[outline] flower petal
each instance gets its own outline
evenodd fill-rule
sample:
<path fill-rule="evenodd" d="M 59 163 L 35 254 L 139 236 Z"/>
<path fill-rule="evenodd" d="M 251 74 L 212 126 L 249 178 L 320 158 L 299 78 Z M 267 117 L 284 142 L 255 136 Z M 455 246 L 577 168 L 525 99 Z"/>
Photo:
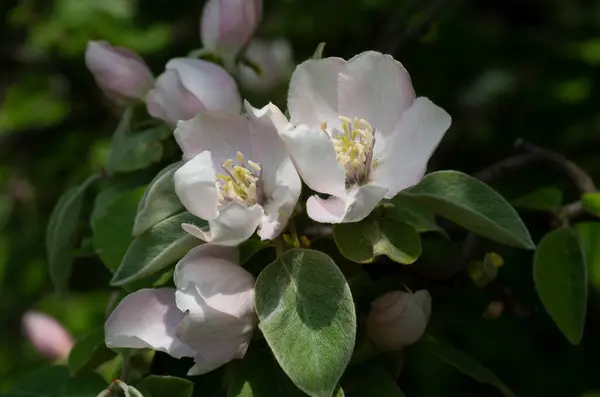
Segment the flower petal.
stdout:
<path fill-rule="evenodd" d="M 202 112 L 192 119 L 178 123 L 174 133 L 175 138 L 184 154 L 184 159 L 189 159 L 203 151 L 210 151 L 216 170 L 220 169 L 223 163 L 229 159 L 235 159 L 236 153 L 240 151 L 251 160 L 253 151 L 249 129 L 249 123 L 245 116 L 220 112 Z"/>
<path fill-rule="evenodd" d="M 381 139 L 392 134 L 394 126 L 403 112 L 410 107 L 415 98 L 415 93 L 409 75 L 402 65 L 391 56 L 372 51 L 366 51 L 349 60 L 342 71 L 338 76 L 338 95 L 339 101 L 338 108 L 341 115 L 351 118 L 357 117 L 367 120 L 376 130 L 378 134 L 377 138 Z"/>
<path fill-rule="evenodd" d="M 150 115 L 156 118 L 162 119 L 170 125 L 175 126 L 179 120 L 187 120 L 192 118 L 198 113 L 206 109 L 202 102 L 197 99 L 190 91 L 183 86 L 176 70 L 167 70 L 156 80 L 156 87 L 148 93 L 146 100 L 147 108 Z"/>
<path fill-rule="evenodd" d="M 182 85 L 194 95 L 205 106 L 208 111 L 223 111 L 235 113 L 239 113 L 241 109 L 241 98 L 234 80 L 224 69 L 214 63 L 198 59 L 188 58 L 173 58 L 166 65 L 166 70 L 175 70 L 178 72 Z"/>
<path fill-rule="evenodd" d="M 255 109 L 246 101 L 245 105 L 250 123 L 250 129 L 254 154 L 254 161 L 262 164 L 262 176 L 264 183 L 265 196 L 270 197 L 279 186 L 287 186 L 295 194 L 299 195 L 301 187 L 301 182 L 297 172 L 291 161 L 290 157 L 282 140 L 279 136 L 278 132 L 286 129 L 291 128 L 291 124 L 277 106 L 270 103 L 261 109 Z"/>
<path fill-rule="evenodd" d="M 345 62 L 342 58 L 326 58 L 319 60 L 308 60 L 299 65 L 293 73 L 290 83 L 288 97 L 288 105 L 293 125 L 306 124 L 313 128 L 319 129 L 324 120 L 331 128 L 339 126 L 338 111 L 338 74 L 343 69 Z"/>
<path fill-rule="evenodd" d="M 280 110 L 274 105 L 270 104 L 259 110 L 254 108 L 246 101 L 246 107 L 251 126 L 252 139 L 256 161 L 262 164 L 263 189 L 268 201 L 263 204 L 264 215 L 261 219 L 258 235 L 264 240 L 276 238 L 285 227 L 292 213 L 301 193 L 301 180 L 289 156 L 284 143 L 279 136 L 278 132 L 290 127 L 291 125 Z"/>
<path fill-rule="evenodd" d="M 332 141 L 328 135 L 321 130 L 311 128 L 306 125 L 302 125 L 292 129 L 288 129 L 279 132 L 298 171 L 304 181 L 311 189 L 321 193 L 329 194 L 334 196 L 341 197 L 345 197 L 345 180 L 346 176 L 344 168 L 338 163 Z"/>
<path fill-rule="evenodd" d="M 239 265 L 239 250 L 234 247 L 228 247 L 211 244 L 205 244 L 192 250 L 177 263 L 173 278 L 176 286 L 182 291 L 191 284 L 197 289 L 197 293 L 204 298 L 208 299 L 215 295 L 232 295 L 239 294 L 253 289 L 254 280 L 251 274 Z M 194 312 L 193 308 L 180 306 L 180 310 Z"/>
<path fill-rule="evenodd" d="M 257 234 L 264 240 L 272 240 L 278 236 L 285 228 L 294 210 L 297 203 L 300 191 L 294 192 L 286 186 L 280 186 L 271 197 L 270 201 L 263 207 L 264 213 L 260 220 L 259 227 Z"/>
<path fill-rule="evenodd" d="M 189 313 L 178 327 L 177 336 L 196 349 L 195 365 L 188 371 L 188 375 L 200 375 L 211 371 L 235 359 L 243 358 L 249 345 L 255 322 L 251 323 L 239 320 L 232 316 L 205 306 L 206 313 L 199 317 Z"/>
<path fill-rule="evenodd" d="M 111 314 L 105 325 L 106 345 L 111 348 L 150 348 L 167 353 L 176 358 L 195 356 L 195 351 L 179 340 L 176 336 L 176 328 L 185 316 L 177 307 L 175 303 L 175 290 L 168 288 L 162 289 L 143 289 L 125 297 Z"/>
<path fill-rule="evenodd" d="M 318 222 L 325 223 L 343 223 L 358 222 L 367 217 L 384 197 L 388 189 L 375 185 L 369 184 L 349 189 L 346 196 L 342 198 L 336 197 L 331 197 L 327 199 L 323 199 L 317 196 L 312 196 L 308 199 L 306 204 L 309 217 Z"/>
<path fill-rule="evenodd" d="M 182 224 L 182 228 L 190 234 L 204 241 L 220 245 L 233 246 L 237 245 L 251 237 L 258 225 L 262 212 L 262 208 L 257 205 L 250 207 L 234 202 L 231 202 L 219 210 L 218 216 L 214 219 L 209 221 L 209 228 L 202 229 L 190 224 Z"/>
<path fill-rule="evenodd" d="M 189 161 L 184 164 L 175 172 L 174 177 L 175 192 L 186 209 L 194 215 L 206 220 L 211 220 L 217 217 L 217 206 L 218 198 L 216 184 L 215 185 L 216 178 L 210 151 L 204 151 L 197 155 Z"/>
<path fill-rule="evenodd" d="M 419 97 L 413 103 L 407 111 L 402 114 L 395 127 L 393 138 L 384 142 L 376 141 L 374 152 L 374 157 L 377 163 L 372 172 L 372 180 L 377 184 L 388 187 L 386 198 L 392 198 L 399 192 L 419 182 L 425 173 L 428 161 L 451 124 L 451 117 L 441 108 L 437 106 L 427 98 Z"/>

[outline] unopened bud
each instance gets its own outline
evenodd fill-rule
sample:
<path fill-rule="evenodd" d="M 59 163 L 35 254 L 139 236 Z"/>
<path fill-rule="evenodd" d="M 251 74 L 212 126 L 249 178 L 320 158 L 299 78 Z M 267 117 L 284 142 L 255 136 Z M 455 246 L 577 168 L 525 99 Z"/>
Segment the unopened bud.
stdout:
<path fill-rule="evenodd" d="M 367 319 L 367 333 L 370 339 L 377 348 L 382 351 L 398 350 L 417 341 L 424 334 L 431 312 L 431 296 L 427 290 L 420 290 L 415 293 L 400 291 L 393 291 L 385 294 L 371 303 L 372 307 Z"/>
<path fill-rule="evenodd" d="M 87 45 L 85 56 L 85 61 L 88 68 L 93 74 L 98 85 L 105 93 L 110 98 L 116 101 L 139 100 L 144 100 L 146 94 L 152 87 L 154 83 L 154 79 L 150 70 L 141 57 L 132 51 L 123 47 L 111 46 L 108 42 L 102 41 L 90 41 Z"/>
<path fill-rule="evenodd" d="M 493 320 L 497 319 L 503 314 L 505 307 L 505 306 L 502 302 L 498 301 L 492 301 L 487 307 L 484 312 L 484 317 L 488 320 Z"/>
<path fill-rule="evenodd" d="M 231 62 L 245 45 L 249 42 L 261 20 L 262 16 L 262 0 L 209 0 L 205 5 L 203 10 L 200 29 L 202 42 L 205 49 L 213 52 L 219 55 L 225 59 L 227 63 Z"/>
<path fill-rule="evenodd" d="M 240 67 L 240 82 L 243 87 L 257 91 L 267 91 L 287 82 L 294 68 L 292 49 L 290 43 L 283 39 L 270 41 L 255 39 L 250 44 L 245 52 L 245 58 L 254 63 L 259 69 L 259 73 L 251 67 L 243 64 Z"/>
<path fill-rule="evenodd" d="M 29 311 L 23 315 L 22 320 L 23 331 L 28 340 L 39 353 L 46 357 L 54 360 L 67 358 L 73 345 L 73 341 L 70 335 L 58 321 L 51 317 L 42 313 L 34 311 Z"/>

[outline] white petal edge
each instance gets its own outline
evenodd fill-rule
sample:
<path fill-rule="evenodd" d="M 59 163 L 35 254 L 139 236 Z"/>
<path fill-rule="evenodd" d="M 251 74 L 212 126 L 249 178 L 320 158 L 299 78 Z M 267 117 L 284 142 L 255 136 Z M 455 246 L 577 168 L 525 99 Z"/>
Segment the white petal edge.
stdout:
<path fill-rule="evenodd" d="M 427 163 L 451 124 L 451 117 L 446 111 L 436 105 L 430 100 L 420 96 L 413 103 L 402 115 L 394 128 L 394 136 L 384 142 L 375 141 L 374 157 L 377 162 L 372 171 L 371 177 L 374 183 L 389 188 L 386 198 L 392 198 L 399 192 L 418 183 L 426 172 Z"/>
<path fill-rule="evenodd" d="M 369 184 L 364 186 L 354 187 L 348 190 L 347 195 L 343 198 L 332 196 L 327 199 L 323 199 L 317 196 L 312 196 L 308 199 L 306 204 L 309 217 L 317 222 L 326 223 L 345 223 L 358 222 L 367 217 L 385 196 L 387 189 L 376 185 Z"/>
<path fill-rule="evenodd" d="M 174 177 L 175 191 L 184 207 L 192 214 L 201 218 L 209 221 L 216 218 L 218 214 L 217 209 L 218 198 L 216 184 L 216 175 L 213 166 L 212 154 L 208 151 L 204 151 L 194 157 L 183 165 L 175 172 Z"/>
<path fill-rule="evenodd" d="M 233 202 L 219 209 L 219 213 L 215 219 L 209 221 L 209 227 L 202 229 L 194 225 L 185 223 L 181 227 L 190 234 L 208 243 L 211 243 L 228 246 L 235 246 L 250 238 L 256 229 L 263 211 L 261 207 L 257 205 L 250 207 Z"/>
<path fill-rule="evenodd" d="M 291 78 L 288 95 L 288 106 L 292 122 L 296 125 L 305 124 L 318 129 L 323 121 L 327 121 L 330 128 L 338 127 L 340 123 L 338 117 L 338 74 L 343 68 L 346 61 L 340 58 L 331 57 L 318 60 L 308 60 L 297 66 Z"/>
<path fill-rule="evenodd" d="M 184 319 L 184 314 L 177 308 L 175 300 L 175 290 L 170 288 L 161 289 L 143 289 L 126 296 L 115 309 L 105 323 L 105 337 L 106 345 L 111 348 L 149 348 L 167 353 L 176 358 L 195 356 L 195 351 L 180 341 L 176 336 L 176 330 L 179 324 Z"/>
<path fill-rule="evenodd" d="M 345 197 L 345 180 L 346 176 L 344 168 L 338 163 L 332 141 L 328 135 L 321 130 L 312 128 L 306 125 L 300 126 L 280 131 L 280 135 L 285 143 L 294 164 L 298 172 L 306 184 L 314 191 L 339 197 Z"/>
<path fill-rule="evenodd" d="M 415 98 L 415 93 L 408 73 L 401 63 L 395 60 L 392 56 L 373 51 L 367 51 L 357 55 L 348 61 L 342 71 L 338 76 L 338 82 L 339 114 L 351 118 L 358 117 L 366 120 L 376 129 L 379 139 L 385 139 L 394 132 L 393 129 L 397 121 L 403 112 L 410 107 Z"/>

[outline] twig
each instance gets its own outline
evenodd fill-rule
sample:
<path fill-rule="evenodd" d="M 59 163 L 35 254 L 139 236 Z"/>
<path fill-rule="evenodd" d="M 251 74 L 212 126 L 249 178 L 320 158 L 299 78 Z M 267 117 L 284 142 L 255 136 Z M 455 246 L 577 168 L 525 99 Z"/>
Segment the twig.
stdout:
<path fill-rule="evenodd" d="M 539 162 L 547 163 L 567 176 L 578 190 L 582 193 L 595 192 L 596 187 L 591 177 L 576 164 L 563 156 L 551 150 L 542 148 L 519 139 L 515 143 L 515 147 L 525 150 L 527 153 L 507 158 L 489 166 L 474 175 L 479 180 L 488 183 L 506 176 Z M 477 245 L 478 237 L 473 233 L 469 233 L 465 240 L 460 254 L 456 261 L 453 273 L 461 271 L 467 266 Z M 577 201 L 564 206 L 555 213 L 556 218 L 560 226 L 567 226 L 571 219 L 579 215 L 584 211 L 581 201 Z"/>
<path fill-rule="evenodd" d="M 515 143 L 515 147 L 524 149 L 531 154 L 540 156 L 542 160 L 546 161 L 549 165 L 553 165 L 558 170 L 564 173 L 582 193 L 595 192 L 596 188 L 595 184 L 590 176 L 576 164 L 559 154 L 550 150 L 542 148 L 519 139 Z"/>
<path fill-rule="evenodd" d="M 476 178 L 484 182 L 488 183 L 501 178 L 506 175 L 520 170 L 542 159 L 541 153 L 529 153 L 527 154 L 523 154 L 510 157 L 493 164 L 490 166 L 485 168 L 473 175 Z"/>

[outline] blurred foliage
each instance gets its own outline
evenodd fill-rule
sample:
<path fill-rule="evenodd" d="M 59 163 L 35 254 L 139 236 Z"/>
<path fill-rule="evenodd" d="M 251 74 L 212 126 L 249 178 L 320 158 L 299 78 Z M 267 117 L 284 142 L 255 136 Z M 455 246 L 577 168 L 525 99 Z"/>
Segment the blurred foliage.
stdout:
<path fill-rule="evenodd" d="M 518 137 L 562 153 L 585 168 L 595 179 L 600 178 L 600 72 L 600 2 L 585 0 L 493 0 L 487 1 L 345 0 L 265 0 L 265 16 L 259 35 L 265 37 L 287 37 L 293 44 L 297 62 L 310 57 L 319 42 L 326 42 L 325 56 L 349 57 L 368 48 L 392 53 L 409 71 L 418 94 L 432 99 L 453 115 L 453 125 L 430 165 L 432 169 L 450 168 L 472 173 L 498 160 L 514 154 L 513 143 Z M 87 40 L 102 39 L 134 49 L 146 58 L 157 76 L 170 57 L 182 56 L 200 46 L 198 22 L 203 3 L 199 1 L 135 0 L 4 0 L 0 5 L 4 20 L 0 27 L 0 57 L 3 71 L 0 80 L 0 324 L 0 391 L 10 386 L 16 376 L 39 366 L 43 361 L 21 337 L 20 318 L 25 309 L 36 308 L 57 317 L 76 338 L 102 324 L 109 298 L 106 287 L 111 275 L 95 257 L 81 256 L 76 260 L 70 295 L 59 299 L 51 290 L 44 250 L 44 232 L 51 211 L 61 192 L 99 169 L 106 161 L 109 143 L 120 113 L 103 97 L 85 67 L 83 54 Z M 570 345 L 548 317 L 534 291 L 530 252 L 511 250 L 486 242 L 481 252 L 498 252 L 505 260 L 494 281 L 510 286 L 510 299 L 493 289 L 480 290 L 467 276 L 455 281 L 464 287 L 459 295 L 440 284 L 433 298 L 437 321 L 430 326 L 450 336 L 454 344 L 480 359 L 520 396 L 594 396 L 600 394 L 599 364 L 600 343 L 594 339 L 600 327 L 598 312 L 600 283 L 594 275 L 584 340 L 578 348 Z M 422 355 L 405 368 L 400 381 L 407 395 L 423 397 L 449 395 L 449 390 L 460 390 L 460 396 L 493 395 L 491 390 Z M 509 199 L 516 199 L 542 187 L 555 186 L 565 191 L 565 203 L 577 197 L 565 179 L 543 168 L 535 168 L 492 184 Z M 536 241 L 548 226 L 548 215 L 536 212 L 523 213 Z M 505 312 L 493 320 L 483 316 L 490 303 L 508 298 Z M 271 95 L 270 99 L 284 107 L 285 92 Z M 248 94 L 255 107 L 268 99 Z M 417 272 L 430 272 L 425 262 Z M 598 260 L 589 265 L 600 267 Z M 600 269 L 590 269 L 595 276 Z"/>

